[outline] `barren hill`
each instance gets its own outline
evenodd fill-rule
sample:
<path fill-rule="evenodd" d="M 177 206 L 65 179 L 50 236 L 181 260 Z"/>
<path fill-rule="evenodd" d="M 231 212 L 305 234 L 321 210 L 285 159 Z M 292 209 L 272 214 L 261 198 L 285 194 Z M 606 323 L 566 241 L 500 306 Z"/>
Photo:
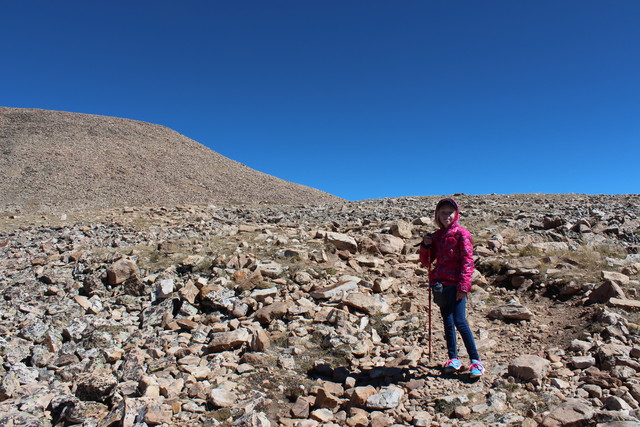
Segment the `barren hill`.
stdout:
<path fill-rule="evenodd" d="M 9 211 L 39 212 L 75 209 L 97 209 L 128 206 L 223 203 L 251 203 L 322 204 L 342 200 L 319 190 L 286 181 L 257 171 L 221 155 L 198 143 L 166 127 L 143 122 L 119 118 L 44 110 L 0 107 L 0 146 L 2 150 L 0 161 L 0 210 Z"/>

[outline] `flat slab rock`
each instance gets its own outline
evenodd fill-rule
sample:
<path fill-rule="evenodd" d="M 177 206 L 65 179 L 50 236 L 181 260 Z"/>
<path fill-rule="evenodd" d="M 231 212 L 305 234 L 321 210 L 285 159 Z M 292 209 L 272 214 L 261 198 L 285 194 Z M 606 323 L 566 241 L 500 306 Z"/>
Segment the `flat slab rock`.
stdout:
<path fill-rule="evenodd" d="M 616 298 L 612 298 L 608 300 L 608 305 L 619 308 L 632 311 L 640 310 L 640 301 L 636 300 Z"/>
<path fill-rule="evenodd" d="M 341 281 L 335 284 L 323 287 L 313 290 L 310 294 L 312 298 L 319 299 L 328 299 L 332 297 L 341 293 L 345 293 L 358 289 L 358 282 L 354 280 L 344 280 L 346 281 Z"/>
<path fill-rule="evenodd" d="M 595 416 L 595 412 L 590 404 L 577 399 L 570 399 L 552 409 L 548 415 L 543 420 L 541 424 L 542 426 L 546 427 L 587 425 Z"/>
<path fill-rule="evenodd" d="M 524 320 L 529 320 L 533 318 L 533 314 L 528 308 L 518 304 L 508 304 L 496 308 L 490 311 L 488 315 L 489 318 L 496 319 Z"/>

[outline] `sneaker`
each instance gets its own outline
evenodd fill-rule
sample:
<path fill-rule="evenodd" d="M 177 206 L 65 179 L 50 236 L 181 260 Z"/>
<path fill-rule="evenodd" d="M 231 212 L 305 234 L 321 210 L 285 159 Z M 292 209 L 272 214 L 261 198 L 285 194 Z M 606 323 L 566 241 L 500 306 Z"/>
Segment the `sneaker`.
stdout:
<path fill-rule="evenodd" d="M 481 377 L 484 373 L 485 369 L 481 361 L 473 359 L 471 365 L 469 366 L 470 376 L 473 379 Z"/>
<path fill-rule="evenodd" d="M 449 360 L 445 363 L 443 367 L 444 369 L 444 373 L 451 373 L 460 370 L 462 366 L 462 364 L 459 358 L 454 358 Z"/>

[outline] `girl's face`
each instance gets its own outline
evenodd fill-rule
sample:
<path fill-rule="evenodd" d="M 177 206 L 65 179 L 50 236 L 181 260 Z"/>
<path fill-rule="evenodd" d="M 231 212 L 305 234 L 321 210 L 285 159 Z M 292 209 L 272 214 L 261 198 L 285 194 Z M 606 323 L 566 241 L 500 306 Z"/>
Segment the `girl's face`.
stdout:
<path fill-rule="evenodd" d="M 456 211 L 455 208 L 447 204 L 446 204 L 438 209 L 438 219 L 441 224 L 446 228 L 447 228 L 453 224 Z"/>

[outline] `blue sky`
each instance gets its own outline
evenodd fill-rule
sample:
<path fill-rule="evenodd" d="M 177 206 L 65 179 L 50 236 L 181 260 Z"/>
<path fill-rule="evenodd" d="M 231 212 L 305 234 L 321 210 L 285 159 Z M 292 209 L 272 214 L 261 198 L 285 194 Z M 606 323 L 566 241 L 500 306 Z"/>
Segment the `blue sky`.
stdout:
<path fill-rule="evenodd" d="M 221 1 L 78 1 L 6 0 L 0 15 L 0 105 L 58 110 L 123 117 L 167 126 L 226 156 L 265 173 L 323 190 L 350 200 L 387 197 L 454 194 L 563 193 L 640 193 L 640 0 L 433 1 L 265 0 Z"/>

